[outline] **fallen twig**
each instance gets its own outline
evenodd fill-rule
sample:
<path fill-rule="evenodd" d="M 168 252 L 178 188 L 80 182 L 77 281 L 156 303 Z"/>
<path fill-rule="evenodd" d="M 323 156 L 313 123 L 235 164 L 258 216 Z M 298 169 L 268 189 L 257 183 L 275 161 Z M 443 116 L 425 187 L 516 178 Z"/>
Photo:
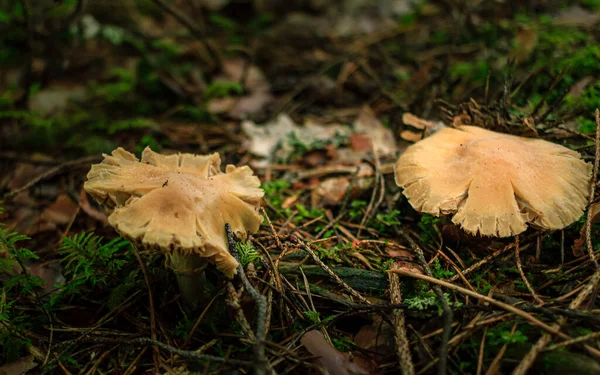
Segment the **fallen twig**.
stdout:
<path fill-rule="evenodd" d="M 592 237 L 591 233 L 593 217 L 592 216 L 592 211 L 590 207 L 594 199 L 600 162 L 600 109 L 597 108 L 595 112 L 596 129 L 595 148 L 595 156 L 590 191 L 589 202 L 585 226 L 587 248 L 591 259 L 597 269 L 600 267 L 595 257 L 594 250 L 592 244 Z"/>
<path fill-rule="evenodd" d="M 266 298 L 255 289 L 247 278 L 240 260 L 238 251 L 236 245 L 236 239 L 229 224 L 225 224 L 229 248 L 229 250 L 238 262 L 238 274 L 244 287 L 256 304 L 257 309 L 256 324 L 256 341 L 254 347 L 255 358 L 254 371 L 256 375 L 265 375 L 267 372 L 268 361 L 265 352 L 266 323 L 267 315 L 267 303 Z"/>
<path fill-rule="evenodd" d="M 398 269 L 399 270 L 390 270 L 387 272 L 393 272 L 401 275 L 410 277 L 436 284 L 441 286 L 486 302 L 490 304 L 494 305 L 521 317 L 534 325 L 539 327 L 550 333 L 558 336 L 564 339 L 571 339 L 569 336 L 561 332 L 556 328 L 549 325 L 541 321 L 524 311 L 513 306 L 458 286 L 435 278 Z M 595 355 L 600 357 L 600 351 L 592 348 Z"/>
<path fill-rule="evenodd" d="M 20 193 L 29 189 L 44 180 L 54 176 L 60 173 L 64 170 L 74 166 L 85 165 L 90 164 L 94 162 L 99 160 L 99 156 L 89 156 L 71 161 L 70 161 L 50 169 L 42 174 L 33 179 L 29 182 L 23 186 L 15 189 L 7 193 L 3 197 L 3 199 L 10 199 L 14 197 Z"/>
<path fill-rule="evenodd" d="M 309 253 L 315 262 L 326 272 L 342 287 L 349 293 L 360 301 L 365 304 L 370 304 L 370 302 L 358 292 L 352 288 L 347 284 L 338 276 L 324 263 L 320 259 L 313 251 L 308 244 L 297 238 L 295 238 L 296 242 L 297 242 L 303 247 L 305 251 Z"/>
<path fill-rule="evenodd" d="M 399 309 L 394 309 L 392 312 L 394 320 L 395 341 L 398 357 L 403 375 L 413 375 L 415 372 L 408 341 L 406 333 L 404 313 Z M 397 274 L 390 273 L 388 274 L 390 285 L 390 299 L 392 303 L 397 304 L 401 303 L 402 301 L 399 278 Z"/>
<path fill-rule="evenodd" d="M 438 375 L 445 375 L 447 371 L 448 349 L 450 337 L 453 318 L 453 313 L 440 287 L 435 285 L 433 289 L 442 307 L 444 320 L 444 329 L 440 346 L 440 358 L 438 368 Z M 396 226 L 396 230 L 408 241 L 410 246 L 418 261 L 425 271 L 429 278 L 436 280 L 433 276 L 430 268 L 424 257 L 424 253 L 414 240 L 405 232 L 400 228 Z"/>
<path fill-rule="evenodd" d="M 200 353 L 196 350 L 191 351 L 178 349 L 156 340 L 148 338 L 122 339 L 114 339 L 102 337 L 89 337 L 82 340 L 83 341 L 99 343 L 135 345 L 151 345 L 168 352 L 189 360 L 197 362 L 204 362 L 208 361 L 212 362 L 229 364 L 229 365 L 248 368 L 253 366 L 253 362 L 228 358 L 224 358 Z"/>

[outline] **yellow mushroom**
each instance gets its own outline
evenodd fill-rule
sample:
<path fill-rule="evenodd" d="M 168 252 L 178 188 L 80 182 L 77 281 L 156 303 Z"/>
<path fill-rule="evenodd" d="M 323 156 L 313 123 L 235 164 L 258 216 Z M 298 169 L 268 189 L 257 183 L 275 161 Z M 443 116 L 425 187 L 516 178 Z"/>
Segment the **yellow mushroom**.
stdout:
<path fill-rule="evenodd" d="M 540 229 L 554 230 L 561 229 L 575 221 L 582 215 L 587 203 L 592 168 L 591 164 L 583 161 L 578 153 L 567 148 L 547 141 L 504 134 L 472 126 L 462 126 L 457 128 L 444 128 L 429 137 L 410 146 L 398 159 L 395 170 L 396 183 L 402 188 L 411 205 L 418 211 L 438 216 L 444 214 L 454 214 L 452 221 L 469 233 L 487 236 L 508 237 L 526 231 L 528 223 Z"/>
<path fill-rule="evenodd" d="M 195 280 L 186 281 L 193 272 L 204 267 L 207 261 L 213 263 L 227 278 L 233 278 L 239 262 L 228 252 L 225 223 L 229 223 L 234 233 L 242 240 L 250 233 L 256 232 L 263 220 L 258 212 L 264 192 L 260 187 L 260 182 L 248 166 L 237 167 L 228 165 L 224 174 L 220 169 L 220 156 L 216 153 L 208 155 L 178 154 L 165 156 L 154 152 L 148 148 L 144 150 L 140 161 L 132 154 L 119 147 L 109 155 L 104 155 L 104 160 L 99 164 L 93 165 L 84 186 L 85 190 L 98 201 L 113 210 L 107 219 L 120 235 L 135 242 L 143 247 L 159 249 L 168 255 L 171 265 L 177 274 L 184 298 L 193 299 L 194 288 L 186 284 L 199 282 Z"/>

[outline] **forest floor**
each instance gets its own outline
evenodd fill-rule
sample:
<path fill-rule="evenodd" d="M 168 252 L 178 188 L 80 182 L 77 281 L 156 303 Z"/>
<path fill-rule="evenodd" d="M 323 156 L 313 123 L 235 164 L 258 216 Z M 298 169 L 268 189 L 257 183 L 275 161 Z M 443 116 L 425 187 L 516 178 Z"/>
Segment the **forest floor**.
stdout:
<path fill-rule="evenodd" d="M 40 373 L 287 374 L 484 374 L 517 373 L 600 374 L 600 309 L 598 297 L 600 242 L 599 205 L 592 200 L 581 219 L 562 230 L 547 233 L 530 228 L 515 238 L 489 238 L 467 235 L 448 218 L 416 213 L 394 181 L 394 162 L 407 147 L 443 126 L 474 125 L 500 132 L 552 141 L 575 150 L 590 164 L 598 161 L 594 112 L 600 105 L 600 0 L 560 1 L 360 1 L 137 0 L 117 2 L 74 0 L 44 1 L 4 1 L 0 13 L 0 337 L 0 374 Z M 183 305 L 176 280 L 160 252 L 130 246 L 108 223 L 107 212 L 82 189 L 91 165 L 119 146 L 139 156 L 146 147 L 161 153 L 220 153 L 222 164 L 249 165 L 262 182 L 264 222 L 259 231 L 237 245 L 250 287 L 238 276 L 229 282 L 210 267 L 206 272 L 213 294 L 194 311 Z"/>

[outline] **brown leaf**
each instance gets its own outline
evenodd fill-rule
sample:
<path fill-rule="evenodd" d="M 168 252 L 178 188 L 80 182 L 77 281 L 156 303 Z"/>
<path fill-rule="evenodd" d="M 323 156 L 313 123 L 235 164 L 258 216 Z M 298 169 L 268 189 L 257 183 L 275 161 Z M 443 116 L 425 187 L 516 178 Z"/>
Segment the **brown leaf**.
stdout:
<path fill-rule="evenodd" d="M 554 24 L 564 26 L 574 26 L 591 27 L 600 21 L 600 13 L 597 12 L 595 13 L 582 8 L 579 6 L 571 6 L 560 11 L 557 17 L 554 18 Z"/>
<path fill-rule="evenodd" d="M 581 96 L 584 92 L 586 88 L 594 79 L 594 77 L 590 76 L 586 76 L 572 85 L 569 91 L 569 95 L 575 98 Z"/>
<path fill-rule="evenodd" d="M 373 148 L 373 144 L 372 139 L 369 135 L 365 134 L 352 134 L 350 137 L 350 146 L 352 150 L 362 152 L 370 152 Z"/>
<path fill-rule="evenodd" d="M 91 217 L 104 224 L 108 224 L 107 215 L 102 212 L 95 209 L 90 205 L 87 195 L 85 191 L 82 186 L 80 193 L 80 200 L 79 202 L 81 210 Z"/>
<path fill-rule="evenodd" d="M 394 332 L 390 325 L 385 323 L 379 316 L 375 316 L 372 324 L 363 326 L 356 334 L 353 339 L 354 343 L 360 348 L 375 354 L 375 360 L 393 355 L 395 351 Z"/>
<path fill-rule="evenodd" d="M 359 365 L 354 361 L 350 357 L 347 353 L 342 353 L 328 343 L 321 332 L 316 330 L 313 330 L 306 333 L 301 339 L 301 343 L 312 355 L 320 357 L 315 361 L 322 366 L 332 375 L 366 375 L 370 373 Z"/>
<path fill-rule="evenodd" d="M 27 267 L 29 274 L 39 277 L 45 281 L 45 283 L 42 287 L 44 293 L 48 293 L 54 290 L 56 284 L 63 285 L 66 280 L 62 272 L 62 267 L 57 263 L 47 263 L 35 264 Z"/>
<path fill-rule="evenodd" d="M 341 202 L 345 194 L 347 189 L 350 184 L 348 178 L 344 177 L 336 177 L 334 178 L 330 178 L 322 181 L 316 189 L 316 194 L 321 197 L 331 202 Z"/>
<path fill-rule="evenodd" d="M 70 222 L 77 211 L 77 205 L 67 194 L 63 193 L 58 196 L 55 201 L 44 210 L 40 216 L 40 218 L 46 221 L 51 226 L 61 225 L 65 225 Z"/>
<path fill-rule="evenodd" d="M 405 130 L 400 133 L 400 137 L 405 140 L 411 142 L 416 142 L 422 139 L 423 138 L 423 134 L 421 133 L 417 133 L 409 130 Z"/>
<path fill-rule="evenodd" d="M 402 117 L 402 120 L 405 125 L 409 125 L 418 129 L 421 129 L 432 128 L 438 125 L 436 122 L 426 120 L 418 117 L 408 112 L 405 112 Z"/>
<path fill-rule="evenodd" d="M 380 156 L 394 155 L 397 150 L 397 147 L 394 135 L 391 129 L 387 128 L 382 122 L 378 120 L 374 112 L 368 106 L 364 106 L 361 111 L 358 117 L 355 121 L 353 125 L 355 133 L 361 133 L 369 136 L 376 147 Z"/>
<path fill-rule="evenodd" d="M 534 50 L 537 45 L 538 41 L 538 35 L 534 28 L 527 27 L 523 27 L 517 31 L 515 38 L 515 42 L 516 46 L 509 52 L 509 58 L 514 58 L 517 64 L 526 61 Z"/>
<path fill-rule="evenodd" d="M 0 367 L 0 375 L 19 375 L 29 373 L 27 372 L 34 368 L 38 365 L 34 360 L 34 358 L 31 354 L 30 356 L 24 357 L 12 362 L 4 364 Z"/>

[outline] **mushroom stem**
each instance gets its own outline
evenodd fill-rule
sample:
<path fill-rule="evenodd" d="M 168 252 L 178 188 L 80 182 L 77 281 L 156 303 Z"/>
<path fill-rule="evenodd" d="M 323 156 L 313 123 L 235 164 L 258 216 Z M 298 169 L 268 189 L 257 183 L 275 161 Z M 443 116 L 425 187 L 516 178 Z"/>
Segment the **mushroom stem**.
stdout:
<path fill-rule="evenodd" d="M 183 254 L 178 252 L 174 252 L 168 256 L 170 265 L 176 276 L 182 299 L 185 306 L 193 310 L 199 307 L 208 297 L 212 291 L 212 287 L 206 280 L 205 269 L 208 264 L 207 260 L 195 254 Z"/>

